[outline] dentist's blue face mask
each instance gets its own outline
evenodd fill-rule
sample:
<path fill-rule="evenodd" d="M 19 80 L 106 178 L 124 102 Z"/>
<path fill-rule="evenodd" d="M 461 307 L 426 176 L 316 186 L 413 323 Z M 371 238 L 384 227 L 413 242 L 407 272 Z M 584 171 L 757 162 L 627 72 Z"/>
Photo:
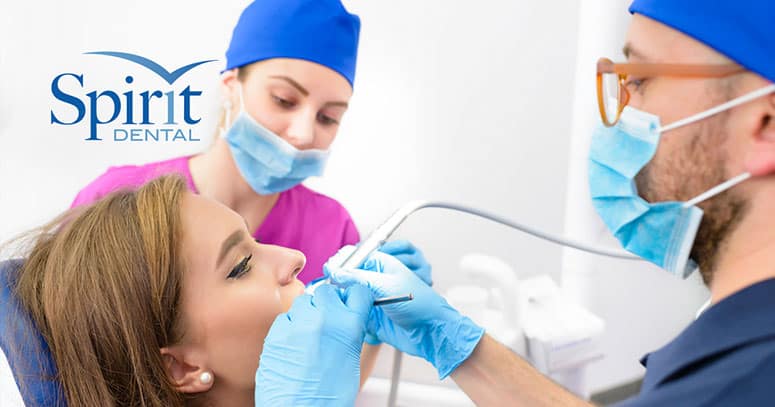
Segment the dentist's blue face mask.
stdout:
<path fill-rule="evenodd" d="M 634 179 L 638 172 L 655 156 L 661 133 L 696 122 L 739 105 L 774 92 L 775 85 L 770 85 L 703 112 L 678 121 L 667 126 L 661 127 L 659 117 L 630 107 L 625 108 L 618 123 L 612 127 L 599 126 L 593 134 L 589 158 L 589 181 L 593 205 L 605 224 L 626 250 L 655 264 L 675 275 L 686 278 L 698 267 L 689 257 L 704 212 L 696 205 L 750 178 L 750 173 L 743 173 L 685 202 L 667 202 L 649 203 L 638 195 Z"/>
<path fill-rule="evenodd" d="M 268 195 L 288 190 L 301 183 L 309 177 L 322 175 L 329 155 L 329 150 L 299 150 L 259 123 L 246 112 L 240 86 L 240 112 L 224 136 L 230 148 L 234 161 L 242 176 L 255 192 L 262 195 Z M 227 124 L 229 120 L 227 112 Z"/>

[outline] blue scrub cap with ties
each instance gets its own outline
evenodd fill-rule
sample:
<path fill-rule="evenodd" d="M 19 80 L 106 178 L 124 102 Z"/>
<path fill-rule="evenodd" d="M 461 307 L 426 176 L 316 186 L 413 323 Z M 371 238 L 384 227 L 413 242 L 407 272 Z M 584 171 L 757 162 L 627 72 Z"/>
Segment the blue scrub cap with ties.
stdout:
<path fill-rule="evenodd" d="M 360 18 L 348 12 L 339 0 L 255 0 L 242 13 L 234 29 L 230 44 L 226 52 L 226 70 L 240 67 L 251 63 L 273 58 L 290 58 L 307 60 L 327 67 L 339 73 L 353 86 L 355 75 L 360 26 Z"/>
<path fill-rule="evenodd" d="M 741 65 L 775 83 L 775 0 L 633 0 L 629 12 L 640 14 L 660 22 L 684 33 L 707 45 Z"/>

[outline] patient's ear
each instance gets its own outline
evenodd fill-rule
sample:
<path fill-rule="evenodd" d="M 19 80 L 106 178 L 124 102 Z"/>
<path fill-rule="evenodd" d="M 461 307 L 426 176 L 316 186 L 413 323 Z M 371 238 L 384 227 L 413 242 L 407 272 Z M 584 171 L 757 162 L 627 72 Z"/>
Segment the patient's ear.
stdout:
<path fill-rule="evenodd" d="M 199 393 L 209 391 L 214 382 L 214 376 L 212 372 L 204 367 L 199 359 L 184 347 L 173 346 L 160 349 L 166 370 L 169 378 L 178 391 L 182 393 Z"/>
<path fill-rule="evenodd" d="M 747 155 L 745 161 L 746 170 L 754 176 L 763 176 L 775 174 L 775 94 L 768 96 L 768 103 L 764 105 L 764 109 L 761 113 L 754 139 L 751 149 Z"/>

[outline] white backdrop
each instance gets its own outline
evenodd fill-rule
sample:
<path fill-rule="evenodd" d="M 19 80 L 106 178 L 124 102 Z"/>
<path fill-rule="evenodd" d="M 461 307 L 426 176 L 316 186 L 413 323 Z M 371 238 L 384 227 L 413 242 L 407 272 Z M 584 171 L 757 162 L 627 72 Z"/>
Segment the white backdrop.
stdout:
<path fill-rule="evenodd" d="M 405 202 L 416 199 L 443 199 L 476 205 L 555 233 L 563 232 L 573 102 L 579 4 L 575 1 L 349 0 L 348 8 L 362 17 L 361 46 L 355 94 L 341 130 L 326 177 L 308 184 L 344 202 L 364 235 Z M 132 0 L 119 3 L 93 0 L 30 2 L 4 0 L 0 5 L 0 242 L 43 222 L 67 207 L 79 189 L 111 165 L 147 162 L 200 151 L 208 147 L 219 102 L 217 83 L 231 29 L 246 1 L 225 2 Z M 128 87 L 122 82 L 125 71 L 134 74 L 138 88 L 171 87 L 122 60 L 82 54 L 91 51 L 124 51 L 146 56 L 170 70 L 203 59 L 221 59 L 191 70 L 180 81 L 205 92 L 195 108 L 205 118 L 195 131 L 202 141 L 193 143 L 125 143 L 84 141 L 87 126 L 51 126 L 51 108 L 67 111 L 51 94 L 51 80 L 61 72 L 82 72 L 86 90 Z M 455 213 L 429 212 L 417 215 L 400 231 L 423 248 L 435 267 L 435 279 L 440 289 L 460 280 L 456 263 L 464 253 L 478 251 L 502 257 L 524 276 L 539 273 L 561 274 L 561 248 Z M 614 385 L 622 378 L 602 373 L 593 380 L 593 390 Z M 633 366 L 634 360 L 611 360 L 612 366 Z"/>

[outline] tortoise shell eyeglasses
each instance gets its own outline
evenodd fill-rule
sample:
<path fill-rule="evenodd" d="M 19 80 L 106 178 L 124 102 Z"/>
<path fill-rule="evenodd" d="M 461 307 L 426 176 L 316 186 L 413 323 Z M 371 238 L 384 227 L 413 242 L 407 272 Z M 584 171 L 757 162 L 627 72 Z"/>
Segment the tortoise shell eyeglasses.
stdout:
<path fill-rule="evenodd" d="M 731 76 L 747 70 L 738 64 L 676 64 L 654 63 L 615 63 L 607 58 L 600 58 L 597 63 L 597 96 L 599 109 L 602 121 L 606 126 L 611 127 L 617 123 L 625 106 L 629 103 L 630 94 L 627 88 L 628 77 L 650 77 L 665 76 L 695 78 L 721 78 Z"/>

